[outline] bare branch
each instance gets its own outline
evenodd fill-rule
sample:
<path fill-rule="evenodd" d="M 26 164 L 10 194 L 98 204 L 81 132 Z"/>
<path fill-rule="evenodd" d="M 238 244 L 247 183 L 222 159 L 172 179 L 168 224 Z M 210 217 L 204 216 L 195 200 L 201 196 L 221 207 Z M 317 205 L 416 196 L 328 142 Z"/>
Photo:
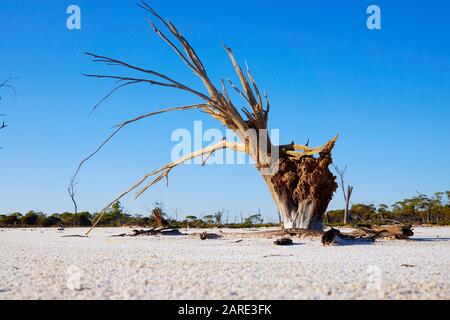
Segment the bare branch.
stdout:
<path fill-rule="evenodd" d="M 196 71 L 196 69 L 179 49 L 162 33 L 155 25 L 151 20 L 150 23 L 155 33 L 163 39 L 177 54 L 186 64 L 188 67 L 194 71 Z"/>
<path fill-rule="evenodd" d="M 209 157 L 213 153 L 221 149 L 231 149 L 238 152 L 245 152 L 245 145 L 240 143 L 225 141 L 227 140 L 223 140 L 218 143 L 198 151 L 192 153 L 183 157 L 176 161 L 162 168 L 152 172 L 146 175 L 146 179 L 151 176 L 158 174 L 160 174 L 155 180 L 151 182 L 143 188 L 136 194 L 136 198 L 140 197 L 146 190 L 168 175 L 173 168 L 185 162 L 200 156 L 204 157 L 205 156 Z"/>
<path fill-rule="evenodd" d="M 174 25 L 170 22 L 165 20 L 149 5 L 143 0 L 138 6 L 149 12 L 161 22 L 171 33 L 177 40 L 181 45 L 187 56 L 183 55 L 179 49 L 171 42 L 168 39 L 162 32 L 153 25 L 155 31 L 164 41 L 168 43 L 170 47 L 176 51 L 176 52 L 189 67 L 200 77 L 213 100 L 220 101 L 220 96 L 218 91 L 207 76 L 206 71 L 201 61 L 195 51 L 189 43 L 181 34 Z"/>
<path fill-rule="evenodd" d="M 340 178 L 340 185 L 343 192 L 344 200 L 347 201 L 347 195 L 346 195 L 344 179 L 345 173 L 347 169 L 347 165 L 343 170 L 340 170 L 337 166 L 333 164 L 333 166 L 335 169 Z"/>
<path fill-rule="evenodd" d="M 68 193 L 70 198 L 73 203 L 74 207 L 74 225 L 76 228 L 77 224 L 77 219 L 78 207 L 75 196 L 76 195 L 75 190 L 75 184 L 71 178 L 70 184 L 68 188 Z"/>
<path fill-rule="evenodd" d="M 140 83 L 137 81 L 130 81 L 116 87 L 113 89 L 108 93 L 95 105 L 91 111 L 91 114 L 106 100 L 113 94 L 120 89 L 126 86 L 133 84 Z"/>
<path fill-rule="evenodd" d="M 251 82 L 252 82 L 253 88 L 257 96 L 259 105 L 260 105 L 262 108 L 263 104 L 260 92 L 255 80 L 254 79 L 251 73 L 248 65 L 247 62 L 245 62 L 248 76 Z"/>
<path fill-rule="evenodd" d="M 250 105 L 254 108 L 257 106 L 257 103 L 252 90 L 248 81 L 240 66 L 238 64 L 230 48 L 226 46 L 224 46 L 224 47 L 228 54 L 238 76 L 240 80 L 242 86 L 246 94 L 246 98 Z"/>
<path fill-rule="evenodd" d="M 7 78 L 7 79 L 0 83 L 0 89 L 3 88 L 7 88 L 13 91 L 14 95 L 16 95 L 16 91 L 14 87 L 9 84 L 10 81 L 18 78 L 11 77 Z M 7 126 L 5 122 L 3 121 L 0 125 L 0 130 L 7 128 Z M 0 116 L 7 116 L 4 114 L 0 114 Z M 0 95 L 0 100 L 2 99 Z"/>
<path fill-rule="evenodd" d="M 138 121 L 145 118 L 164 113 L 175 111 L 181 111 L 193 109 L 205 108 L 208 105 L 204 104 L 195 104 L 186 106 L 170 108 L 146 114 L 140 116 L 124 122 L 114 127 L 116 128 L 99 146 L 96 150 L 87 157 L 80 162 L 74 175 L 71 180 L 71 186 L 73 185 L 83 165 L 100 151 L 113 137 L 127 125 Z"/>
<path fill-rule="evenodd" d="M 353 191 L 353 186 L 348 185 L 346 191 L 344 180 L 345 173 L 347 170 L 347 165 L 343 170 L 339 169 L 336 165 L 333 165 L 336 171 L 340 178 L 340 186 L 343 193 L 344 201 L 345 201 L 344 220 L 344 224 L 346 224 L 349 216 L 349 211 L 350 201 Z"/>
<path fill-rule="evenodd" d="M 160 30 L 151 21 L 150 23 L 157 35 L 161 37 L 194 72 L 202 81 L 209 94 L 209 97 L 167 76 L 153 70 L 144 69 L 130 64 L 123 61 L 90 53 L 85 53 L 94 58 L 94 62 L 102 62 L 111 65 L 123 66 L 129 69 L 150 74 L 165 81 L 159 81 L 137 77 L 123 77 L 112 75 L 86 75 L 91 77 L 115 79 L 119 82 L 127 82 L 111 90 L 94 108 L 96 108 L 116 91 L 130 84 L 145 83 L 184 90 L 192 93 L 200 97 L 209 104 L 209 108 L 203 110 L 224 124 L 232 129 L 239 128 L 242 132 L 249 128 L 240 114 L 231 102 L 229 96 L 225 97 L 218 91 L 209 78 L 201 61 L 193 48 L 172 23 L 163 19 L 159 14 L 144 1 L 137 5 L 149 12 L 161 22 L 171 33 L 185 52 L 185 54 Z M 251 121 L 255 122 L 256 117 L 250 117 Z M 257 122 L 260 122 L 259 117 Z"/>
<path fill-rule="evenodd" d="M 141 196 L 144 192 L 152 186 L 161 181 L 162 179 L 167 178 L 172 169 L 188 161 L 201 156 L 202 157 L 210 155 L 218 150 L 225 149 L 231 149 L 238 152 L 245 152 L 245 145 L 239 143 L 223 140 L 210 146 L 187 155 L 159 169 L 154 171 L 147 174 L 140 180 L 131 187 L 122 193 L 107 205 L 101 212 L 96 219 L 92 227 L 86 234 L 87 235 L 94 229 L 103 216 L 112 205 L 121 199 L 128 194 L 135 190 L 139 187 L 152 176 L 157 176 L 152 181 L 139 190 L 135 197 L 137 198 Z"/>
<path fill-rule="evenodd" d="M 151 80 L 145 79 L 135 79 L 136 82 L 147 82 L 158 85 L 171 87 L 176 88 L 190 92 L 198 96 L 207 101 L 210 101 L 211 99 L 205 95 L 177 81 L 172 78 L 160 73 L 153 70 L 146 69 L 132 65 L 126 62 L 104 56 L 97 55 L 92 53 L 86 52 L 85 54 L 94 58 L 93 62 L 102 62 L 106 63 L 110 65 L 115 65 L 125 67 L 137 71 L 155 76 L 169 82 L 169 84 Z M 124 77 L 118 77 L 116 76 L 112 79 L 117 79 L 120 81 L 124 81 L 129 80 Z M 106 77 L 98 76 L 101 78 L 108 78 Z M 94 75 L 87 75 L 90 76 L 96 76 Z"/>
<path fill-rule="evenodd" d="M 16 77 L 11 77 L 11 76 L 9 77 L 1 83 L 0 84 L 0 88 L 6 88 L 10 89 L 16 96 L 16 91 L 14 87 L 9 84 L 12 80 L 17 79 Z"/>

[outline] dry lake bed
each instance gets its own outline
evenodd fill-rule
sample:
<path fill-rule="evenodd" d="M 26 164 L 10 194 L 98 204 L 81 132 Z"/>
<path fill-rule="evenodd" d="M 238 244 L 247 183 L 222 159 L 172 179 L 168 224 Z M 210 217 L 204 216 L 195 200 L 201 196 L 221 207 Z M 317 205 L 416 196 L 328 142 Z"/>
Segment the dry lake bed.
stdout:
<path fill-rule="evenodd" d="M 417 228 L 411 241 L 381 241 L 371 244 L 323 247 L 319 241 L 307 239 L 294 239 L 295 246 L 277 247 L 271 239 L 245 238 L 236 243 L 237 238 L 209 240 L 202 241 L 194 237 L 180 236 L 125 238 L 113 238 L 109 236 L 131 231 L 124 228 L 97 229 L 87 238 L 65 236 L 82 235 L 85 229 L 70 229 L 60 232 L 55 229 L 0 229 L 0 299 L 234 299 L 450 299 L 450 227 Z"/>

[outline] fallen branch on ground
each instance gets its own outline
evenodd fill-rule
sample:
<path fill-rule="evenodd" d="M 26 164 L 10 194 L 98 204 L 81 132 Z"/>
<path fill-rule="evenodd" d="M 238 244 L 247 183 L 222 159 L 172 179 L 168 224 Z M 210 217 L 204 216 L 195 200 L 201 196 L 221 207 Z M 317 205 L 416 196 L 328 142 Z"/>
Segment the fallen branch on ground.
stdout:
<path fill-rule="evenodd" d="M 194 234 L 192 235 L 199 236 L 201 240 L 209 240 L 218 239 L 224 237 L 221 235 L 215 234 L 213 233 L 203 232 L 199 234 Z"/>
<path fill-rule="evenodd" d="M 82 235 L 65 235 L 67 236 L 62 236 L 62 238 L 88 238 L 88 236 Z"/>
<path fill-rule="evenodd" d="M 323 235 L 323 232 L 304 229 L 281 229 L 277 230 L 262 231 L 242 232 L 220 232 L 226 237 L 252 238 L 274 238 L 289 237 L 289 236 L 293 237 L 302 238 L 304 237 L 319 238 Z"/>
<path fill-rule="evenodd" d="M 320 239 L 324 245 L 343 244 L 369 243 L 379 239 L 403 240 L 408 239 L 414 235 L 411 225 L 396 225 L 394 226 L 379 226 L 361 227 L 354 231 L 344 233 L 337 229 L 332 228 L 326 232 L 303 229 L 285 229 L 264 231 L 244 232 L 227 232 L 219 231 L 220 234 L 216 233 L 206 232 L 186 234 L 181 232 L 177 229 L 169 228 L 154 228 L 146 230 L 135 230 L 130 234 L 125 233 L 111 236 L 112 237 L 126 237 L 149 236 L 156 236 L 160 235 L 165 236 L 184 235 L 199 238 L 202 240 L 207 240 L 224 238 L 239 238 L 237 242 L 241 242 L 243 238 L 263 238 L 270 239 L 275 238 L 279 240 L 294 238 L 303 238 Z"/>
<path fill-rule="evenodd" d="M 361 227 L 354 231 L 349 233 L 343 233 L 339 230 L 332 228 L 326 232 L 323 233 L 321 240 L 324 245 L 339 244 L 350 243 L 355 241 L 364 242 L 373 242 L 377 239 L 406 240 L 415 234 L 412 229 L 412 225 L 396 225 L 394 226 L 375 226 Z"/>
<path fill-rule="evenodd" d="M 356 232 L 361 232 L 364 234 L 380 234 L 380 238 L 404 239 L 408 239 L 414 235 L 413 228 L 412 230 L 412 225 L 390 225 L 386 226 L 372 226 L 368 228 L 366 227 L 361 228 Z"/>
<path fill-rule="evenodd" d="M 284 237 L 284 238 L 277 239 L 274 243 L 275 245 L 280 246 L 289 246 L 293 245 L 293 243 L 292 239 Z"/>
<path fill-rule="evenodd" d="M 280 238 L 285 237 L 308 238 L 320 238 L 325 245 L 337 243 L 341 240 L 346 241 L 361 241 L 372 242 L 378 239 L 393 239 L 401 240 L 408 239 L 414 235 L 411 225 L 396 225 L 394 226 L 377 226 L 363 227 L 351 232 L 344 233 L 339 230 L 333 228 L 326 232 L 303 229 L 290 229 L 265 231 L 249 232 L 245 233 L 239 232 L 221 233 L 228 237 L 253 238 Z"/>
<path fill-rule="evenodd" d="M 136 230 L 138 229 L 133 230 L 133 233 L 129 234 L 125 233 L 117 235 L 109 236 L 112 237 L 129 237 L 146 236 L 150 236 L 163 235 L 168 236 L 181 235 L 185 235 L 178 230 L 179 229 L 165 228 L 160 229 L 154 228 L 147 230 Z"/>

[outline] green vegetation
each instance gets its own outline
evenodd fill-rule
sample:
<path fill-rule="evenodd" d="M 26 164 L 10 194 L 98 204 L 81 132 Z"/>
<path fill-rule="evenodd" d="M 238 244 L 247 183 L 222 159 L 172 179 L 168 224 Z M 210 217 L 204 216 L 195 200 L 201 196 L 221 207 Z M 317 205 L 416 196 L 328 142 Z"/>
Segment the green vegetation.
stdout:
<path fill-rule="evenodd" d="M 383 204 L 376 206 L 372 204 L 353 204 L 350 211 L 348 224 L 382 224 L 396 222 L 418 224 L 450 225 L 450 191 L 436 193 L 432 198 L 420 193 L 414 197 L 397 202 L 390 206 Z M 261 213 L 254 214 L 247 217 L 242 217 L 240 222 L 228 223 L 228 215 L 221 211 L 206 215 L 201 218 L 194 215 L 188 215 L 182 220 L 171 219 L 161 204 L 157 203 L 150 216 L 132 215 L 126 213 L 120 202 L 116 202 L 108 211 L 99 223 L 100 227 L 138 226 L 145 227 L 156 227 L 158 223 L 155 213 L 159 213 L 167 222 L 170 227 L 177 228 L 207 228 L 218 227 L 237 228 L 266 227 L 280 225 L 272 223 L 265 223 Z M 67 227 L 90 227 L 98 213 L 83 212 L 75 214 L 67 212 L 60 214 L 45 215 L 41 212 L 30 211 L 24 215 L 18 212 L 7 215 L 0 214 L 0 227 L 56 227 L 62 224 Z M 344 225 L 344 210 L 328 211 L 325 221 L 329 225 Z"/>
<path fill-rule="evenodd" d="M 361 224 L 365 223 L 376 224 L 382 224 L 388 222 L 393 222 L 397 221 L 402 223 L 421 224 L 450 225 L 450 191 L 435 193 L 434 197 L 429 197 L 423 194 L 418 194 L 417 196 L 399 201 L 390 206 L 383 204 L 376 206 L 373 204 L 353 204 L 350 211 L 350 219 L 349 224 Z M 336 210 L 328 212 L 325 218 L 327 223 L 331 225 L 340 225 L 344 224 L 344 210 Z"/>
<path fill-rule="evenodd" d="M 258 226 L 274 226 L 274 224 L 263 224 L 263 219 L 261 214 L 252 215 L 247 218 L 243 219 L 241 223 L 233 223 L 223 222 L 224 211 L 221 211 L 199 218 L 193 215 L 189 215 L 183 220 L 179 221 L 169 217 L 164 209 L 162 204 L 156 202 L 155 207 L 149 217 L 141 215 L 131 215 L 126 213 L 120 202 L 116 202 L 103 217 L 98 225 L 100 227 L 113 227 L 130 226 L 155 227 L 159 225 L 158 220 L 158 216 L 162 217 L 170 227 L 177 228 L 202 228 L 221 227 L 238 228 Z M 18 212 L 8 215 L 0 215 L 0 227 L 56 227 L 63 225 L 66 227 L 90 227 L 98 214 L 98 213 L 81 212 L 76 214 L 67 212 L 60 214 L 56 214 L 46 215 L 41 212 L 30 211 L 24 215 Z"/>

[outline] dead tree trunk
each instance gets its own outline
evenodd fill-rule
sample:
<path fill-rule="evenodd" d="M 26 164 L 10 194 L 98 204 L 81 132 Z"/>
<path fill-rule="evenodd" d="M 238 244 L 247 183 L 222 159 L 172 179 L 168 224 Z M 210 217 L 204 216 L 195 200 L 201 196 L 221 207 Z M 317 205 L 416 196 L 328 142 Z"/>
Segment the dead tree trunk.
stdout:
<path fill-rule="evenodd" d="M 170 225 L 169 224 L 168 221 L 164 218 L 164 214 L 163 210 L 159 207 L 157 207 L 152 210 L 152 215 L 155 219 L 157 227 L 166 228 Z"/>
<path fill-rule="evenodd" d="M 331 201 L 333 194 L 338 187 L 335 181 L 335 176 L 330 172 L 329 167 L 332 161 L 331 155 L 331 151 L 334 145 L 334 140 L 323 149 L 318 158 L 310 157 L 303 157 L 299 159 L 291 158 L 280 158 L 278 172 L 272 176 L 264 177 L 277 207 L 280 211 L 284 228 L 289 229 L 294 228 L 298 229 L 323 230 L 323 218 L 329 203 Z"/>
<path fill-rule="evenodd" d="M 68 193 L 71 200 L 74 206 L 74 227 L 77 227 L 78 225 L 78 206 L 76 201 L 75 186 L 75 185 L 71 178 L 71 183 L 69 187 L 68 188 Z"/>
<path fill-rule="evenodd" d="M 192 88 L 159 72 L 136 66 L 113 58 L 88 53 L 95 61 L 128 69 L 141 74 L 138 78 L 113 75 L 85 75 L 91 77 L 115 80 L 120 84 L 106 95 L 94 108 L 116 91 L 128 85 L 139 84 L 155 85 L 185 91 L 199 98 L 204 102 L 192 105 L 170 108 L 142 115 L 119 124 L 116 129 L 100 146 L 97 150 L 80 163 L 75 176 L 77 175 L 82 165 L 99 151 L 112 137 L 129 124 L 161 113 L 199 109 L 217 120 L 235 133 L 241 142 L 234 142 L 224 140 L 187 155 L 159 169 L 147 174 L 133 186 L 121 194 L 104 208 L 94 223 L 93 228 L 111 205 L 132 191 L 137 190 L 136 198 L 140 196 L 153 185 L 168 177 L 172 169 L 192 159 L 199 157 L 206 159 L 216 152 L 226 148 L 248 154 L 255 162 L 257 168 L 267 185 L 278 209 L 285 229 L 302 228 L 322 231 L 324 214 L 337 186 L 334 175 L 328 170 L 332 160 L 331 152 L 337 140 L 337 136 L 322 147 L 310 148 L 306 146 L 293 144 L 277 146 L 273 145 L 267 133 L 270 105 L 267 94 L 262 95 L 250 71 L 244 72 L 237 62 L 230 48 L 224 47 L 232 63 L 241 84 L 241 89 L 229 80 L 229 84 L 241 96 L 248 106 L 239 111 L 228 93 L 226 83 L 222 78 L 222 89 L 217 88 L 210 79 L 203 64 L 193 48 L 172 23 L 164 19 L 143 1 L 141 7 L 147 11 L 169 31 L 173 39 L 172 40 L 152 23 L 154 30 L 175 52 L 193 73 L 199 77 L 207 93 Z"/>
<path fill-rule="evenodd" d="M 345 209 L 344 220 L 344 224 L 347 224 L 350 216 L 350 201 L 352 194 L 353 190 L 353 186 L 348 185 L 347 191 L 345 199 Z"/>
<path fill-rule="evenodd" d="M 350 201 L 353 190 L 353 187 L 349 185 L 347 186 L 347 190 L 345 187 L 344 178 L 347 167 L 344 168 L 344 170 L 340 170 L 337 166 L 334 166 L 335 169 L 340 179 L 340 185 L 342 190 L 345 203 L 344 218 L 344 224 L 348 224 L 349 217 Z"/>

